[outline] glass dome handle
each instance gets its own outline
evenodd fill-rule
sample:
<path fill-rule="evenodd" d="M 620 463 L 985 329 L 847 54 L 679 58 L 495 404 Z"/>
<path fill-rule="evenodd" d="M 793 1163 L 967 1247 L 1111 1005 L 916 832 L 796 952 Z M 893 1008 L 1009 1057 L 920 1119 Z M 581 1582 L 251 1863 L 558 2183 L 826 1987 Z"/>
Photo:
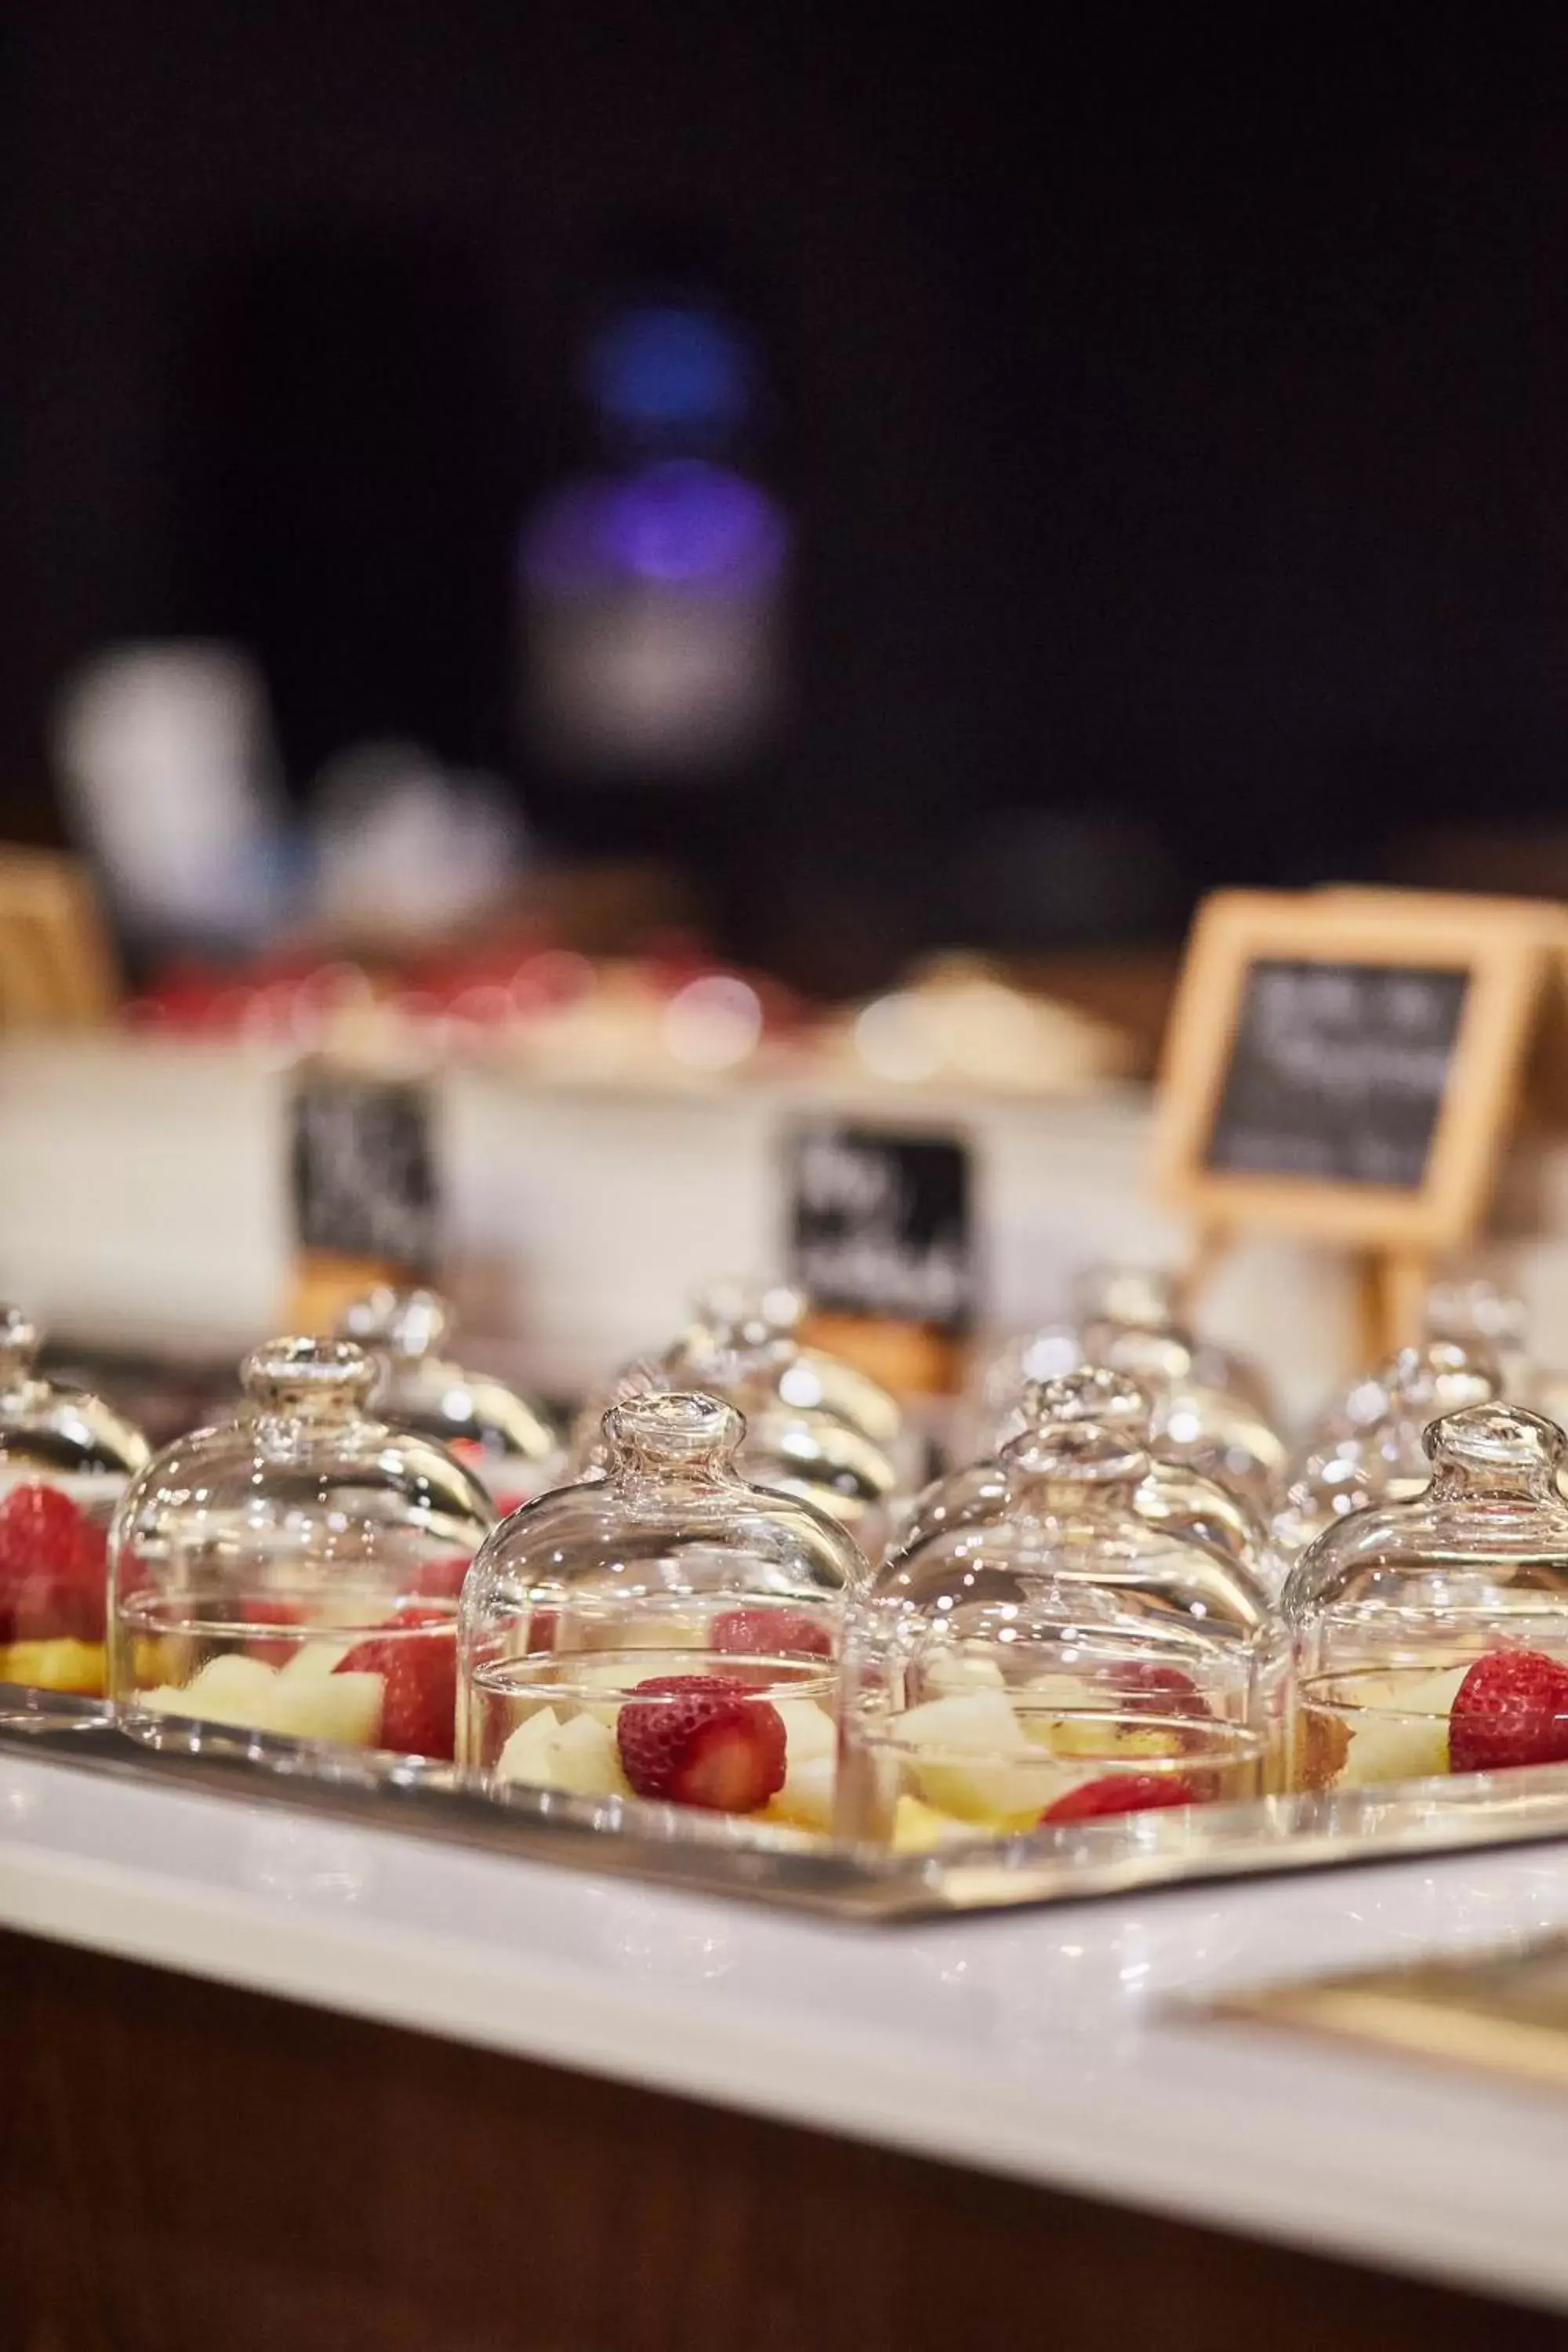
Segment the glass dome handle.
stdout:
<path fill-rule="evenodd" d="M 1084 1494 L 1137 1486 L 1149 1472 L 1149 1454 L 1125 1426 L 1108 1426 L 1085 1421 L 1044 1425 L 1027 1430 L 1004 1446 L 999 1458 L 1007 1467 L 1047 1486 L 1076 1489 Z"/>
<path fill-rule="evenodd" d="M 604 1416 L 603 1428 L 614 1467 L 626 1474 L 648 1475 L 718 1475 L 731 1470 L 746 1426 L 742 1415 L 731 1406 L 708 1394 L 679 1391 L 646 1393 L 626 1398 L 612 1406 Z"/>
<path fill-rule="evenodd" d="M 339 1416 L 351 1414 L 366 1405 L 380 1382 L 380 1369 L 370 1355 L 350 1341 L 294 1336 L 271 1341 L 247 1357 L 241 1368 L 242 1387 L 253 1405 L 269 1415 Z"/>
<path fill-rule="evenodd" d="M 1495 1497 L 1536 1497 L 1551 1494 L 1568 1444 L 1554 1423 L 1521 1408 L 1495 1402 L 1469 1406 L 1432 1422 L 1423 1433 L 1423 1447 L 1434 1465 L 1433 1492 L 1443 1496 L 1489 1495 Z"/>

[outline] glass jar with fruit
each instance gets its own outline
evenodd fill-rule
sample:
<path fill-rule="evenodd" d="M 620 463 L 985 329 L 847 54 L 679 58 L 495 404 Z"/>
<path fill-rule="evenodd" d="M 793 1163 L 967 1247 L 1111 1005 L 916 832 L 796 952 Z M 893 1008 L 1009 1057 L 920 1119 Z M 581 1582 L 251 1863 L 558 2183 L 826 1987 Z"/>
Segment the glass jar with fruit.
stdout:
<path fill-rule="evenodd" d="M 380 1368 L 351 1342 L 294 1338 L 263 1347 L 242 1367 L 243 1405 L 235 1419 L 182 1438 L 151 1461 L 123 1496 L 110 1534 L 110 1690 L 122 1729 L 151 1746 L 246 1754 L 257 1760 L 328 1765 L 351 1750 L 375 1770 L 450 1770 L 455 1750 L 457 1601 L 465 1573 L 496 1517 L 487 1494 L 465 1466 L 436 1442 L 392 1428 L 370 1409 Z"/>
<path fill-rule="evenodd" d="M 828 1827 L 833 1804 L 837 1657 L 845 1596 L 868 1573 L 852 1541 L 832 1518 L 799 1499 L 749 1485 L 737 1464 L 744 1423 L 732 1406 L 705 1394 L 657 1391 L 626 1398 L 605 1415 L 605 1472 L 531 1502 L 498 1529 L 477 1560 L 463 1600 L 461 1759 L 471 1780 L 493 1790 L 515 1783 L 595 1798 L 639 1798 L 819 1832 Z"/>
<path fill-rule="evenodd" d="M 50 1695 L 49 1719 L 58 1721 L 62 1701 L 102 1698 L 106 1689 L 107 1528 L 111 1513 L 129 1480 L 149 1459 L 143 1435 L 106 1401 L 79 1388 L 48 1381 L 37 1369 L 40 1331 L 20 1309 L 0 1307 L 0 1718 L 11 1723 L 40 1720 L 38 1693 Z"/>
<path fill-rule="evenodd" d="M 441 1442 L 460 1456 L 489 1492 L 503 1515 L 564 1475 L 563 1445 L 545 1410 L 493 1378 L 461 1368 L 445 1353 L 452 1320 L 446 1302 L 428 1287 L 405 1288 L 380 1286 L 352 1301 L 339 1318 L 338 1336 L 363 1347 L 384 1366 L 384 1379 L 377 1399 L 379 1412 L 394 1425 Z"/>
<path fill-rule="evenodd" d="M 1083 1355 L 1088 1361 L 1131 1376 L 1149 1388 L 1155 1401 L 1155 1427 L 1162 1458 L 1181 1462 L 1231 1490 L 1256 1513 L 1270 1509 L 1285 1466 L 1286 1448 L 1277 1431 L 1252 1402 L 1205 1377 L 1196 1343 L 1184 1326 L 1173 1318 L 1155 1320 L 1155 1298 L 1149 1299 L 1147 1319 L 1134 1324 L 1107 1317 L 1087 1320 L 1082 1328 Z"/>
<path fill-rule="evenodd" d="M 1290 1563 L 1329 1527 L 1362 1510 L 1419 1494 L 1432 1475 L 1423 1439 L 1427 1426 L 1447 1413 L 1494 1400 L 1500 1393 L 1499 1373 L 1491 1358 L 1454 1341 L 1430 1341 L 1400 1349 L 1374 1372 L 1346 1392 L 1335 1414 L 1325 1418 L 1293 1465 L 1282 1503 L 1270 1522 L 1270 1539 L 1280 1559 Z"/>
<path fill-rule="evenodd" d="M 1294 1566 L 1282 1601 L 1293 1647 L 1293 1779 L 1302 1790 L 1365 1785 L 1568 1760 L 1568 1510 L 1556 1489 L 1565 1443 L 1557 1426 L 1523 1409 L 1495 1402 L 1473 1405 L 1435 1422 L 1424 1433 L 1431 1482 L 1416 1495 L 1348 1517 L 1321 1536 Z"/>
<path fill-rule="evenodd" d="M 1123 1431 L 1084 1421 L 1026 1431 L 1002 1448 L 990 1502 L 900 1547 L 848 1616 L 843 1678 L 839 1832 L 910 1848 L 962 1836 L 1010 1833 L 1058 1822 L 1255 1795 L 1267 1785 L 1276 1746 L 1283 1681 L 1278 1640 L 1263 1590 L 1246 1565 L 1219 1547 L 1143 1517 L 1137 1498 L 1151 1468 L 1147 1452 Z"/>

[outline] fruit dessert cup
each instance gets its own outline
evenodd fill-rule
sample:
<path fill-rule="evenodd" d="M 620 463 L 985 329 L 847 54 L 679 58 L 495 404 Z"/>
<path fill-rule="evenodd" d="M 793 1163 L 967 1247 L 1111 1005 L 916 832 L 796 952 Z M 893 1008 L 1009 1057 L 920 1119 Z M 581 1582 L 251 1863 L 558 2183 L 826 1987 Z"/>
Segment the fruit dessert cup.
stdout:
<path fill-rule="evenodd" d="M 126 1484 L 122 1475 L 54 1482 L 22 1476 L 0 1496 L 0 1684 L 100 1699 L 106 1690 L 107 1525 L 114 1502 Z"/>
<path fill-rule="evenodd" d="M 983 1640 L 941 1648 L 908 1666 L 892 1689 L 880 1673 L 846 1693 L 838 1828 L 844 1836 L 910 1850 L 981 1835 L 1007 1836 L 1069 1822 L 1257 1797 L 1264 1792 L 1269 1742 L 1258 1722 L 1256 1681 L 1247 1661 L 1217 1659 L 1205 1648 L 1158 1647 L 1124 1632 L 1035 1626 L 1026 1647 Z M 1041 1664 L 1054 1646 L 1056 1664 Z"/>
<path fill-rule="evenodd" d="M 1293 1647 L 1292 1777 L 1303 1790 L 1379 1784 L 1568 1761 L 1568 1513 L 1556 1490 L 1565 1444 L 1555 1425 L 1521 1409 L 1490 1402 L 1470 1406 L 1431 1423 L 1423 1439 L 1431 1483 L 1410 1497 L 1363 1510 L 1332 1527 L 1305 1551 L 1288 1581 L 1283 1602 Z"/>
<path fill-rule="evenodd" d="M 1298 1786 L 1304 1790 L 1383 1785 L 1404 1780 L 1568 1762 L 1568 1628 L 1557 1626 L 1558 1653 L 1529 1645 L 1521 1634 L 1500 1646 L 1441 1663 L 1409 1661 L 1390 1665 L 1364 1664 L 1347 1671 L 1305 1677 L 1297 1688 L 1294 1766 Z"/>
<path fill-rule="evenodd" d="M 100 1700 L 105 1692 L 109 1520 L 131 1476 L 146 1463 L 149 1448 L 140 1433 L 100 1397 L 42 1377 L 35 1363 L 42 1335 L 20 1309 L 0 1307 L 0 1683 L 8 1694 L 0 1709 L 7 1722 L 59 1721 L 59 1700 Z M 22 1693 L 49 1693 L 55 1704 L 42 1711 Z"/>
<path fill-rule="evenodd" d="M 491 1780 L 596 1797 L 634 1797 L 734 1814 L 757 1814 L 775 1823 L 826 1834 L 831 1826 L 837 1746 L 833 1632 L 819 1611 L 756 1602 L 709 1612 L 646 1610 L 630 1627 L 576 1622 L 579 1647 L 477 1664 L 469 1684 L 479 1753 L 494 1758 Z"/>
<path fill-rule="evenodd" d="M 1006 1444 L 989 1466 L 989 1491 L 953 1517 L 931 1510 L 848 1613 L 843 1675 L 841 1772 L 837 1829 L 846 1838 L 917 1846 L 952 1835 L 1011 1834 L 1059 1821 L 1254 1796 L 1276 1780 L 1284 1683 L 1282 1650 L 1260 1585 L 1233 1555 L 1142 1513 L 1149 1456 L 1122 1429 L 1078 1420 L 1030 1429 Z"/>
<path fill-rule="evenodd" d="M 142 1609 L 133 1597 L 119 1618 L 119 1638 L 133 1646 L 138 1677 L 134 1692 L 121 1702 L 121 1727 L 156 1748 L 216 1746 L 262 1756 L 270 1739 L 384 1752 L 447 1766 L 454 1760 L 457 1687 L 456 1606 L 411 1599 L 387 1609 L 384 1601 L 325 1602 L 318 1592 L 308 1599 L 259 1595 L 235 1609 L 231 1593 L 205 1602 L 195 1593 L 178 1612 Z"/>
<path fill-rule="evenodd" d="M 456 1749 L 458 1597 L 472 1558 L 494 1520 L 488 1497 L 445 1447 L 390 1428 L 366 1410 L 378 1370 L 361 1350 L 346 1343 L 291 1339 L 263 1349 L 244 1366 L 245 1403 L 235 1421 L 184 1438 L 152 1463 L 127 1493 L 111 1533 L 110 1685 L 121 1728 L 149 1745 L 234 1752 L 262 1760 L 296 1760 L 300 1743 L 319 1763 L 332 1750 L 353 1750 L 377 1767 L 394 1759 L 449 1769 Z"/>
<path fill-rule="evenodd" d="M 837 1523 L 798 1499 L 750 1486 L 734 1465 L 744 1426 L 734 1409 L 709 1396 L 662 1391 L 626 1399 L 605 1415 L 605 1475 L 540 1497 L 507 1520 L 481 1552 L 463 1595 L 462 1760 L 473 1781 L 496 1792 L 521 1786 L 585 1797 L 670 1803 L 825 1833 L 832 1817 L 837 1645 L 843 1597 L 868 1571 Z"/>

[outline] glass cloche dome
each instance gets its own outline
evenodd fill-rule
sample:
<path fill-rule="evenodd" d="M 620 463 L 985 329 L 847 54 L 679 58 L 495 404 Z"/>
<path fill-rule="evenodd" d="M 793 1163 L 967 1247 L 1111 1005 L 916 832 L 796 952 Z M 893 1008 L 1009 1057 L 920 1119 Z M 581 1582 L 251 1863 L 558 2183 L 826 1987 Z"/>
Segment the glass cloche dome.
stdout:
<path fill-rule="evenodd" d="M 28 1719 L 32 1709 L 22 1690 L 100 1699 L 106 1689 L 107 1527 L 115 1504 L 132 1475 L 148 1460 L 149 1447 L 142 1433 L 97 1394 L 43 1378 L 36 1365 L 42 1333 L 18 1307 L 0 1307 L 0 1683 L 16 1695 L 0 1705 L 5 1720 Z"/>
<path fill-rule="evenodd" d="M 1222 1550 L 1142 1517 L 1136 1496 L 1150 1469 L 1148 1454 L 1120 1430 L 1085 1423 L 1028 1431 L 1003 1447 L 992 1507 L 899 1548 L 850 1611 L 844 1668 L 840 1833 L 910 1847 L 963 1835 L 1255 1793 L 1262 1786 L 1279 1696 L 1278 1660 L 1267 1603 L 1253 1575 Z"/>
<path fill-rule="evenodd" d="M 605 1415 L 605 1472 L 539 1498 L 506 1520 L 481 1551 L 463 1595 L 461 1757 L 469 1778 L 490 1789 L 514 1782 L 602 1797 L 637 1797 L 822 1829 L 830 1819 L 836 1741 L 833 1714 L 843 1603 L 868 1572 L 853 1542 L 833 1519 L 803 1501 L 750 1485 L 736 1464 L 744 1425 L 732 1406 L 702 1393 L 653 1391 L 626 1398 Z"/>
<path fill-rule="evenodd" d="M 298 1756 L 298 1742 L 323 1764 L 334 1750 L 373 1751 L 379 1769 L 400 1759 L 450 1767 L 455 1745 L 457 1597 L 469 1563 L 495 1519 L 489 1499 L 468 1469 L 439 1444 L 391 1427 L 370 1410 L 380 1368 L 351 1343 L 290 1337 L 263 1347 L 242 1366 L 243 1402 L 236 1418 L 182 1438 L 148 1463 L 122 1498 L 110 1532 L 110 1690 L 123 1730 L 153 1746 L 216 1749 L 276 1761 Z"/>
<path fill-rule="evenodd" d="M 492 1377 L 466 1370 L 445 1353 L 452 1321 L 447 1303 L 431 1289 L 378 1286 L 350 1303 L 340 1318 L 337 1335 L 361 1346 L 384 1364 L 384 1379 L 377 1399 L 379 1411 L 391 1423 L 443 1443 L 460 1454 L 504 1511 L 556 1482 L 563 1473 L 563 1446 L 546 1412 Z"/>
<path fill-rule="evenodd" d="M 1291 1561 L 1334 1522 L 1385 1502 L 1405 1499 L 1426 1486 L 1431 1474 L 1423 1437 L 1430 1423 L 1449 1412 L 1497 1399 L 1500 1377 L 1491 1358 L 1453 1341 L 1429 1341 L 1398 1350 L 1386 1363 L 1346 1391 L 1338 1413 L 1325 1422 L 1292 1468 L 1283 1502 L 1270 1522 L 1271 1541 L 1281 1559 Z"/>
<path fill-rule="evenodd" d="M 998 1457 L 1014 1439 L 1031 1432 L 1087 1423 L 1119 1433 L 1149 1454 L 1149 1470 L 1134 1493 L 1135 1508 L 1149 1524 L 1211 1544 L 1244 1565 L 1265 1592 L 1272 1589 L 1278 1575 L 1262 1519 L 1241 1496 L 1179 1462 L 1159 1454 L 1154 1399 L 1142 1384 L 1103 1367 L 1079 1365 L 1073 1370 L 1028 1383 L 984 1456 L 946 1473 L 922 1491 L 899 1526 L 897 1539 L 900 1551 L 964 1521 L 995 1515 L 1005 1501 L 1010 1474 Z"/>
<path fill-rule="evenodd" d="M 1304 1788 L 1365 1784 L 1568 1759 L 1568 1510 L 1555 1486 L 1565 1442 L 1556 1425 L 1523 1409 L 1494 1402 L 1473 1405 L 1431 1423 L 1423 1436 L 1431 1481 L 1421 1493 L 1362 1512 L 1327 1529 L 1300 1559 L 1286 1585 L 1282 1606 L 1293 1646 L 1295 1781 Z"/>

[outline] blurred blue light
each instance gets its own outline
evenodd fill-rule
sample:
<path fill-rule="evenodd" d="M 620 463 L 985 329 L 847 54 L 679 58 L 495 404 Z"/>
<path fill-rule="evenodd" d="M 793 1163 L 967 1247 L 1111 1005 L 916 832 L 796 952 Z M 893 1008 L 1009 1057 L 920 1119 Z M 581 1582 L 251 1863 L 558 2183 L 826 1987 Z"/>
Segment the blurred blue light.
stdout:
<path fill-rule="evenodd" d="M 647 305 L 622 310 L 603 328 L 588 352 L 587 375 L 590 396 L 605 415 L 625 430 L 656 434 L 674 429 L 715 433 L 732 431 L 744 421 L 752 404 L 753 370 L 745 341 L 738 331 L 716 313 L 689 305 Z"/>

